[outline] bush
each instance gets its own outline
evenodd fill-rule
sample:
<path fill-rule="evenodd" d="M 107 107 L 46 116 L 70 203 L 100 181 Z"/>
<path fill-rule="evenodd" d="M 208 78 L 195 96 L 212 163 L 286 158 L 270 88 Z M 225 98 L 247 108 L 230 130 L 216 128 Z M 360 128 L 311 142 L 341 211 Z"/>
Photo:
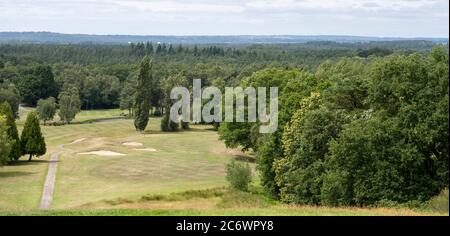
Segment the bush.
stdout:
<path fill-rule="evenodd" d="M 227 173 L 227 174 L 226 178 L 234 189 L 240 190 L 243 191 L 248 191 L 248 189 L 249 185 L 252 180 L 252 173 L 250 167 L 246 162 L 246 164 L 235 162 L 237 161 L 233 161 L 226 165 Z"/>
<path fill-rule="evenodd" d="M 179 125 L 180 124 L 171 121 L 169 116 L 168 115 L 164 115 L 163 119 L 161 121 L 161 130 L 165 132 L 171 132 L 178 131 Z"/>

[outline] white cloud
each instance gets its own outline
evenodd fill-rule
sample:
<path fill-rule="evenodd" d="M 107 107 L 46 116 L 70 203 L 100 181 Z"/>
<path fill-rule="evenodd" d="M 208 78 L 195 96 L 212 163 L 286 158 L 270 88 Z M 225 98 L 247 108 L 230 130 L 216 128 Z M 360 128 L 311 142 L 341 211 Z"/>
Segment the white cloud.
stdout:
<path fill-rule="evenodd" d="M 0 0 L 0 31 L 45 30 L 64 32 L 99 33 L 168 34 L 339 34 L 397 36 L 448 36 L 448 18 L 449 4 L 447 0 L 312 0 L 225 0 L 219 1 L 201 0 L 31 0 Z"/>

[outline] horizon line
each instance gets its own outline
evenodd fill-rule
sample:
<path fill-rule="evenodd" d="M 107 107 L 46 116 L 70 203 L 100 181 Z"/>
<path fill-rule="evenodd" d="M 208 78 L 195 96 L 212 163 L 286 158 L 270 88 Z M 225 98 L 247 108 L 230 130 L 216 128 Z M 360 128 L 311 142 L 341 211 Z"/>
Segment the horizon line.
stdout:
<path fill-rule="evenodd" d="M 67 33 L 51 31 L 47 31 L 43 30 L 44 31 L 0 31 L 0 33 L 45 33 L 67 35 L 76 35 L 99 36 L 125 36 L 144 37 L 148 36 L 171 37 L 244 37 L 248 36 L 271 37 L 293 36 L 296 37 L 351 37 L 368 38 L 391 39 L 449 39 L 449 36 L 445 37 L 446 36 L 377 36 L 371 35 L 333 34 L 222 34 L 187 34 L 183 35 L 169 34 L 123 34 L 117 33 L 109 34 L 101 34 L 79 33 Z"/>

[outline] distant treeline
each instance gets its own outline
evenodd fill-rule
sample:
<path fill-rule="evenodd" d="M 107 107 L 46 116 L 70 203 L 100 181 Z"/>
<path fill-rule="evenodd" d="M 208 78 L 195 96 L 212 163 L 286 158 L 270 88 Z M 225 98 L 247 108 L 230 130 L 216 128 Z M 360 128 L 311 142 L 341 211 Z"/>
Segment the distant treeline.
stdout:
<path fill-rule="evenodd" d="M 90 64 L 120 64 L 135 63 L 146 55 L 158 56 L 166 58 L 171 61 L 178 60 L 198 61 L 206 58 L 210 62 L 212 57 L 218 57 L 222 61 L 246 63 L 257 62 L 261 63 L 268 62 L 276 62 L 280 63 L 287 62 L 294 64 L 313 65 L 317 66 L 323 58 L 331 59 L 335 58 L 353 56 L 368 57 L 372 55 L 383 56 L 398 52 L 409 53 L 417 51 L 429 51 L 437 44 L 430 41 L 412 41 L 378 41 L 362 43 L 339 43 L 330 41 L 322 42 L 311 42 L 299 44 L 262 44 L 245 46 L 241 45 L 188 45 L 145 42 L 131 43 L 127 45 L 69 44 L 65 45 L 49 44 L 0 44 L 0 58 L 9 56 L 9 60 L 23 60 L 15 63 L 22 64 L 32 62 L 47 63 L 51 64 L 67 62 L 85 65 Z"/>
<path fill-rule="evenodd" d="M 411 41 L 422 40 L 437 43 L 444 43 L 448 42 L 448 38 L 412 38 L 375 37 L 353 36 L 335 36 L 331 35 L 319 36 L 309 35 L 304 36 L 296 35 L 236 35 L 222 36 L 218 35 L 206 36 L 175 36 L 153 35 L 99 35 L 77 34 L 64 34 L 48 32 L 0 32 L 0 43 L 15 43 L 52 44 L 126 44 L 130 42 L 144 42 L 148 41 L 178 44 L 187 44 L 191 45 L 200 44 L 218 44 L 239 45 L 262 44 L 288 44 L 312 42 L 329 41 L 343 43 L 354 43 L 383 42 L 381 41 L 391 42 L 411 40 Z"/>

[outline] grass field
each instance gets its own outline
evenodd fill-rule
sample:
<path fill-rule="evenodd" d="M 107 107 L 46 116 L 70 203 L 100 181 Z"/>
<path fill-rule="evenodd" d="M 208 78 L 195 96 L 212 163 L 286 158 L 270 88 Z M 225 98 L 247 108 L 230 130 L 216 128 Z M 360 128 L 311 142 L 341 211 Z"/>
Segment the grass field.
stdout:
<path fill-rule="evenodd" d="M 256 176 L 251 193 L 240 193 L 228 189 L 225 179 L 225 164 L 233 159 L 252 159 L 237 150 L 227 150 L 215 131 L 210 130 L 210 126 L 194 126 L 188 131 L 173 133 L 163 133 L 159 131 L 159 118 L 152 118 L 146 132 L 142 134 L 135 131 L 132 120 L 121 119 L 119 110 L 82 111 L 73 124 L 62 126 L 41 126 L 46 140 L 48 151 L 46 155 L 31 162 L 21 161 L 17 164 L 0 168 L 0 215 L 227 215 L 429 215 L 441 215 L 441 213 L 401 209 L 376 208 L 372 209 L 344 208 L 323 208 L 303 206 L 287 206 L 270 200 L 263 195 Z M 60 151 L 52 206 L 50 211 L 39 211 L 39 204 L 48 166 L 49 153 Z M 82 153 L 100 150 L 116 152 L 125 155 L 115 156 L 79 155 Z M 22 127 L 28 110 L 21 109 L 21 118 L 18 122 L 19 131 Z M 139 147 L 122 145 L 127 142 L 140 143 Z M 153 151 L 135 150 L 147 148 L 154 149 Z"/>

